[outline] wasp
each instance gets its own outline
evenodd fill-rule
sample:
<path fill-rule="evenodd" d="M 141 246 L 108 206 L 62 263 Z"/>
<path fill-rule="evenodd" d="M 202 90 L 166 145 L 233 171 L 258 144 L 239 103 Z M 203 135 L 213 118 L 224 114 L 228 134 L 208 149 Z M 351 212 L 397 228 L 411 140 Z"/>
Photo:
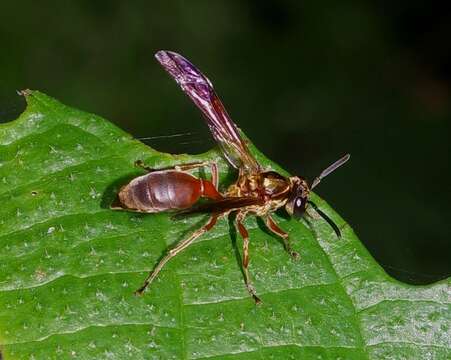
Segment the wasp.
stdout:
<path fill-rule="evenodd" d="M 250 215 L 260 217 L 271 232 L 282 239 L 286 250 L 296 260 L 300 255 L 292 249 L 288 234 L 277 224 L 271 214 L 280 208 L 284 208 L 289 215 L 299 218 L 304 214 L 308 205 L 312 206 L 330 225 L 340 238 L 340 231 L 336 224 L 309 199 L 310 191 L 318 185 L 323 178 L 342 165 L 350 158 L 348 153 L 326 169 L 309 185 L 305 179 L 298 176 L 286 177 L 274 171 L 264 169 L 250 152 L 236 125 L 231 119 L 213 88 L 212 82 L 190 62 L 179 54 L 169 51 L 158 51 L 155 56 L 163 67 L 201 111 L 212 134 L 227 162 L 238 171 L 237 180 L 223 192 L 218 191 L 218 169 L 215 163 L 202 163 L 182 164 L 170 168 L 158 169 L 149 168 L 141 160 L 135 163 L 146 170 L 147 174 L 135 178 L 120 189 L 115 204 L 111 207 L 147 213 L 153 213 L 165 211 L 177 211 L 185 214 L 201 212 L 211 214 L 208 220 L 203 226 L 169 250 L 147 277 L 142 286 L 134 293 L 141 295 L 157 276 L 168 261 L 187 248 L 199 237 L 213 228 L 219 219 L 230 214 L 236 214 L 234 221 L 237 231 L 243 239 L 243 247 L 242 264 L 245 284 L 249 293 L 256 303 L 261 302 L 252 283 L 248 268 L 249 264 L 249 235 L 244 225 L 244 219 Z M 207 166 L 211 167 L 211 181 L 193 176 L 190 171 L 194 169 Z M 198 201 L 202 197 L 207 201 Z"/>

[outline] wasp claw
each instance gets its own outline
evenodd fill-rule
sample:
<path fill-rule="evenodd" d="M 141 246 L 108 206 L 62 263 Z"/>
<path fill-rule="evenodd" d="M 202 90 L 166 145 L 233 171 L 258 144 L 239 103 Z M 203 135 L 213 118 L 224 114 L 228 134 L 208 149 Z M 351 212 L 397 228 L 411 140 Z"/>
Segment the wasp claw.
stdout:
<path fill-rule="evenodd" d="M 246 287 L 249 293 L 254 300 L 256 304 L 257 305 L 262 303 L 261 299 L 256 295 L 256 293 L 255 289 L 252 284 L 247 284 Z"/>
<path fill-rule="evenodd" d="M 134 292 L 135 297 L 136 296 L 143 296 L 144 292 L 144 289 L 142 288 L 139 289 Z"/>

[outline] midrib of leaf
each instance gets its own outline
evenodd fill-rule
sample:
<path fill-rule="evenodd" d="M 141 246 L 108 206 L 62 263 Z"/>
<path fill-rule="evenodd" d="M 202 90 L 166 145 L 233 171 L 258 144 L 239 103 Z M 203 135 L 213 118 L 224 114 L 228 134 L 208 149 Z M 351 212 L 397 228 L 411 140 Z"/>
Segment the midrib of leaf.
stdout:
<path fill-rule="evenodd" d="M 365 324 L 362 319 L 362 314 L 377 307 L 382 303 L 389 301 L 406 301 L 402 299 L 384 299 L 366 308 L 358 309 L 358 299 L 352 296 L 350 285 L 354 281 L 364 281 L 368 271 L 382 284 L 389 284 L 394 288 L 405 288 L 409 294 L 415 292 L 422 293 L 423 288 L 427 290 L 433 287 L 416 288 L 398 284 L 387 277 L 374 262 L 366 251 L 355 239 L 351 229 L 322 201 L 316 199 L 323 210 L 327 212 L 339 225 L 343 225 L 344 238 L 334 243 L 330 241 L 334 238 L 330 229 L 323 222 L 314 219 L 310 221 L 313 228 L 324 259 L 327 261 L 335 279 L 334 283 L 338 285 L 353 313 L 354 321 L 358 328 L 359 344 L 350 348 L 360 349 L 367 358 L 373 358 L 374 352 L 368 352 Z M 56 117 L 45 125 L 50 127 L 41 132 L 47 132 L 59 125 L 59 119 L 64 119 L 68 124 L 92 135 L 116 158 L 123 161 L 123 169 L 130 167 L 134 160 L 140 158 L 149 159 L 162 166 L 175 161 L 181 161 L 191 159 L 187 156 L 173 157 L 169 155 L 157 153 L 130 139 L 117 129 L 98 118 L 92 115 L 88 115 L 69 109 L 39 93 L 31 93 L 28 100 L 30 104 L 27 110 L 20 119 L 15 122 L 3 126 L 3 129 L 9 130 L 13 129 L 9 136 L 1 136 L 0 140 L 4 146 L 12 146 L 28 137 L 33 138 L 36 129 L 32 126 L 28 127 L 24 124 L 27 118 L 36 117 L 33 112 L 38 108 L 43 107 L 38 113 L 47 111 Z M 175 328 L 181 329 L 182 337 L 182 353 L 185 359 L 194 355 L 188 352 L 189 347 L 186 341 L 186 331 L 191 328 L 185 326 L 185 312 L 190 310 L 193 306 L 197 309 L 203 309 L 202 306 L 215 306 L 224 304 L 237 304 L 238 308 L 248 307 L 250 301 L 247 295 L 242 289 L 233 291 L 240 294 L 240 296 L 233 295 L 222 301 L 210 303 L 206 302 L 196 305 L 192 303 L 184 304 L 191 294 L 185 292 L 185 299 L 181 285 L 185 274 L 178 272 L 175 276 L 171 276 L 171 281 L 175 281 L 179 290 L 174 292 L 177 294 L 180 310 L 180 320 L 181 326 Z M 91 324 L 74 332 L 61 332 L 51 333 L 39 340 L 19 341 L 5 341 L 1 338 L 4 334 L 5 324 L 1 324 L 5 313 L 0 311 L 0 344 L 8 344 L 7 350 L 24 351 L 15 349 L 13 344 L 30 344 L 38 342 L 43 342 L 62 334 L 74 334 L 87 331 L 92 328 L 119 327 L 134 325 L 155 324 L 151 322 L 134 323 L 115 323 L 96 325 Z M 335 261 L 334 252 L 346 246 L 350 247 L 353 254 L 360 256 L 364 264 L 355 263 L 357 270 L 349 273 L 341 268 L 342 263 Z M 65 174 L 70 167 L 63 167 L 54 173 L 43 173 L 38 180 L 27 181 L 6 190 L 0 194 L 0 198 L 10 194 L 25 192 L 31 185 L 40 183 L 46 179 Z M 287 288 L 275 291 L 265 291 L 265 281 L 257 280 L 259 294 L 263 294 L 264 299 L 270 297 L 277 299 L 276 295 L 289 296 L 292 290 L 302 291 L 306 286 Z M 148 266 L 152 266 L 152 261 L 147 260 L 146 265 L 129 271 L 119 271 L 114 274 L 134 275 L 128 278 L 138 285 L 141 278 L 137 272 L 148 270 Z M 423 301 L 442 306 L 449 306 L 450 289 L 448 280 L 434 286 L 439 290 L 443 286 L 444 297 L 448 300 L 442 303 L 435 300 L 424 299 Z M 257 349 L 248 352 L 262 358 L 268 348 L 272 349 L 275 345 L 265 346 L 260 327 L 256 326 L 259 342 Z M 208 237 L 194 246 L 201 247 L 207 244 L 229 236 L 226 225 L 220 233 L 217 229 L 210 238 Z M 317 347 L 321 349 L 334 348 L 340 349 L 340 346 L 317 345 L 313 344 L 309 345 L 288 342 L 277 344 L 277 348 L 294 346 L 300 349 Z M 293 221 L 287 222 L 282 220 L 282 226 L 290 225 L 296 228 L 294 239 L 297 233 L 301 238 L 313 235 Z M 25 235 L 35 227 L 51 225 L 55 218 L 48 218 L 19 230 Z M 405 342 L 407 344 L 432 347 L 444 350 L 445 357 L 449 346 L 419 342 Z M 14 229 L 11 233 L 0 234 L 0 247 L 3 240 L 18 234 Z M 261 231 L 251 220 L 246 226 L 255 233 Z M 59 278 L 55 278 L 45 283 L 37 283 L 36 288 L 49 286 Z M 103 273 L 95 273 L 90 277 L 102 277 L 114 273 L 110 271 Z M 89 215 L 89 212 L 76 213 L 63 215 L 68 217 Z M 149 301 L 150 296 L 154 301 L 159 299 L 155 297 L 156 289 L 142 301 Z M 74 166 L 78 169 L 86 167 L 90 163 L 84 162 Z M 93 210 L 92 214 L 110 214 L 109 209 L 97 212 Z M 93 240 L 111 240 L 112 236 L 103 238 L 94 236 Z M 22 137 L 14 132 L 15 128 L 22 128 Z M 26 290 L 22 284 L 19 292 L 30 291 L 31 287 Z M 307 285 L 312 286 L 334 285 L 332 283 Z M 210 157 L 217 156 L 211 153 L 199 157 Z M 269 163 L 259 153 L 259 160 Z M 3 290 L 0 294 L 0 304 L 4 305 L 2 296 Z M 295 326 L 291 318 L 285 319 L 291 322 L 293 331 Z M 252 307 L 257 317 L 261 316 L 256 309 Z M 185 253 L 185 259 L 195 251 Z M 432 296 L 440 296 L 440 292 L 434 292 Z M 65 274 L 66 277 L 76 277 L 76 275 Z M 128 235 L 135 235 L 139 232 L 129 232 Z M 201 351 L 194 357 L 201 358 Z M 264 306 L 272 306 L 266 300 Z M 236 271 L 240 275 L 238 267 L 234 266 Z M 376 344 L 368 344 L 372 346 L 377 346 L 383 342 Z M 254 265 L 252 271 L 258 271 Z M 120 214 L 122 218 L 129 215 Z M 238 281 L 236 285 L 243 286 Z M 395 342 L 386 342 L 393 345 Z M 87 276 L 80 279 L 86 280 Z M 32 352 L 32 347 L 27 350 Z M 360 290 L 365 291 L 364 286 Z M 129 293 L 130 289 L 123 293 Z M 410 299 L 408 301 L 419 302 Z M 17 291 L 10 290 L 9 293 Z M 25 256 L 31 255 L 28 252 Z M 449 326 L 445 331 L 449 331 Z M 282 251 L 281 247 L 277 250 Z"/>

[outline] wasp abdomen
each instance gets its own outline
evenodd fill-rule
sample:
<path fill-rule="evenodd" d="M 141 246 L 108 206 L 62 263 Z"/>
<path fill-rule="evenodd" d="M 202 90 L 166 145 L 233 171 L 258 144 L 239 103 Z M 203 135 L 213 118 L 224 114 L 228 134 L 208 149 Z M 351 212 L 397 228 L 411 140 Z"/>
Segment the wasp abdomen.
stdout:
<path fill-rule="evenodd" d="M 128 184 L 118 193 L 120 204 L 126 208 L 146 212 L 158 212 L 162 211 L 188 208 L 194 204 L 203 193 L 203 180 L 197 178 L 187 173 L 178 171 L 165 170 L 152 172 L 134 179 Z"/>

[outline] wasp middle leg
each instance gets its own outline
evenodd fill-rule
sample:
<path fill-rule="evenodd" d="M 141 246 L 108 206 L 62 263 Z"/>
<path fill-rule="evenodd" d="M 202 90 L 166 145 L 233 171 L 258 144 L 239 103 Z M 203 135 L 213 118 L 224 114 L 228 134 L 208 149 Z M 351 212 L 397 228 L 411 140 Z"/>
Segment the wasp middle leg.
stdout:
<path fill-rule="evenodd" d="M 288 234 L 280 228 L 270 215 L 268 215 L 265 219 L 266 227 L 267 225 L 268 229 L 276 235 L 282 238 L 284 243 L 284 246 L 286 250 L 294 260 L 298 260 L 300 256 L 298 252 L 297 252 L 292 249 Z"/>
<path fill-rule="evenodd" d="M 135 291 L 135 295 L 142 295 L 145 290 L 155 279 L 159 273 L 168 261 L 182 251 L 188 247 L 199 237 L 205 233 L 213 228 L 217 221 L 219 215 L 215 214 L 216 215 L 212 215 L 206 224 L 196 231 L 189 237 L 178 244 L 173 248 L 169 250 L 167 254 L 163 257 L 153 271 L 149 273 L 143 284 L 139 289 Z"/>
<path fill-rule="evenodd" d="M 240 234 L 243 239 L 243 257 L 242 261 L 245 284 L 248 291 L 254 300 L 256 304 L 261 303 L 261 299 L 256 295 L 256 292 L 251 280 L 248 268 L 249 262 L 249 235 L 247 230 L 242 223 L 246 215 L 246 212 L 238 212 L 236 219 L 236 225 L 238 230 Z"/>

